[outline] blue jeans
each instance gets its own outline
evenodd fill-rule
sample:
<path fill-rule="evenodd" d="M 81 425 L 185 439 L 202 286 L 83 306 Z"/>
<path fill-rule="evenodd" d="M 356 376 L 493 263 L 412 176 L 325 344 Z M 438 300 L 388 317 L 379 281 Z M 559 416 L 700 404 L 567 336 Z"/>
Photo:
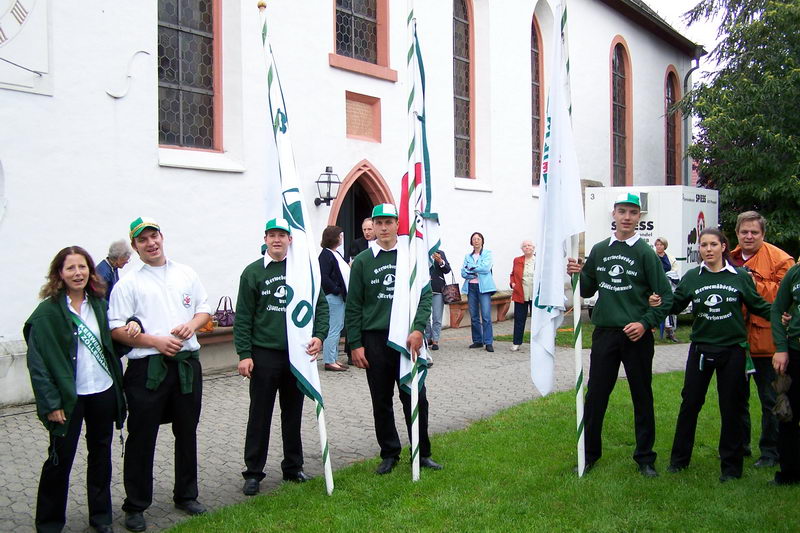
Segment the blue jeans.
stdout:
<path fill-rule="evenodd" d="M 438 343 L 442 327 L 442 320 L 444 305 L 443 298 L 441 293 L 432 293 L 432 301 L 431 318 L 425 329 L 425 338 Z"/>
<path fill-rule="evenodd" d="M 325 295 L 329 308 L 329 332 L 323 344 L 323 351 L 324 363 L 329 364 L 335 363 L 337 358 L 339 340 L 344 323 L 345 304 L 341 296 L 335 295 Z"/>
<path fill-rule="evenodd" d="M 481 343 L 489 345 L 493 343 L 493 331 L 491 317 L 491 297 L 492 293 L 480 293 L 478 284 L 470 283 L 468 286 L 468 305 L 471 318 L 471 330 L 473 343 Z"/>

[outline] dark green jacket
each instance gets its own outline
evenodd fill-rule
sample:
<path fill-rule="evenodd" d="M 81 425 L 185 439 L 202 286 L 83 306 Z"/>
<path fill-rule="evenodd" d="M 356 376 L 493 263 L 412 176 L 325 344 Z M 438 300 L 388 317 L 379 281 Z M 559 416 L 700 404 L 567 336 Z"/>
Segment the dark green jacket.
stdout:
<path fill-rule="evenodd" d="M 780 285 L 771 310 L 771 319 L 773 339 L 776 347 L 776 352 L 785 352 L 789 349 L 800 352 L 800 263 L 788 270 Z M 791 314 L 791 319 L 787 327 L 783 325 L 781 319 L 782 314 L 787 311 Z"/>
<path fill-rule="evenodd" d="M 62 437 L 66 434 L 68 424 L 58 424 L 47 420 L 47 414 L 62 408 L 68 421 L 71 417 L 77 398 L 75 378 L 78 342 L 77 329 L 72 320 L 67 306 L 65 293 L 61 290 L 55 298 L 48 298 L 43 300 L 24 324 L 23 334 L 27 344 L 27 364 L 36 401 L 38 417 L 52 435 Z M 126 407 L 122 389 L 122 368 L 119 360 L 114 353 L 107 317 L 107 301 L 88 295 L 88 301 L 97 319 L 101 334 L 100 339 L 110 371 L 117 399 L 117 427 L 121 429 L 125 418 Z"/>

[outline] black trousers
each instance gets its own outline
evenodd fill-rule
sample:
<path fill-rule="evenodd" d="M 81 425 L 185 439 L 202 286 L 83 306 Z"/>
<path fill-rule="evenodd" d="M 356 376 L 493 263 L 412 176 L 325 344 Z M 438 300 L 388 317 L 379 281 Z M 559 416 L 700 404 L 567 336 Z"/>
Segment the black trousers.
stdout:
<path fill-rule="evenodd" d="M 787 372 L 793 381 L 787 394 L 793 413 L 792 421 L 786 422 L 779 422 L 778 449 L 781 469 L 775 476 L 776 481 L 784 483 L 800 483 L 800 352 L 790 350 Z"/>
<path fill-rule="evenodd" d="M 655 422 L 651 382 L 652 378 L 652 360 L 654 355 L 653 334 L 648 328 L 638 342 L 631 342 L 621 328 L 608 328 L 596 327 L 593 333 L 589 375 L 585 407 L 585 457 L 588 464 L 596 462 L 602 456 L 602 427 L 610 396 L 617 382 L 620 363 L 624 365 L 634 410 L 636 447 L 633 457 L 639 465 L 654 464 L 656 457 L 653 447 L 655 439 Z"/>
<path fill-rule="evenodd" d="M 778 437 L 778 419 L 772 412 L 776 399 L 776 393 L 771 383 L 776 379 L 771 357 L 752 357 L 756 373 L 752 375 L 756 385 L 761 408 L 761 434 L 759 440 L 760 457 L 778 461 L 777 441 Z M 750 389 L 749 382 L 746 389 L 745 406 L 742 416 L 744 427 L 744 443 L 745 449 L 750 448 L 751 438 L 751 422 L 749 406 Z"/>
<path fill-rule="evenodd" d="M 281 428 L 284 457 L 281 464 L 283 475 L 295 474 L 303 469 L 303 452 L 301 438 L 301 425 L 304 396 L 297 385 L 297 378 L 291 373 L 288 351 L 279 351 L 254 347 L 252 355 L 254 366 L 249 383 L 250 404 L 244 451 L 244 458 L 246 469 L 242 474 L 245 479 L 252 478 L 262 480 L 265 476 L 264 469 L 267 458 L 272 417 L 276 394 L 280 394 L 279 398 L 281 413 Z"/>
<path fill-rule="evenodd" d="M 175 437 L 174 463 L 175 475 L 173 497 L 175 503 L 198 499 L 197 471 L 197 453 L 196 432 L 201 410 L 202 388 L 202 374 L 199 360 L 188 359 L 193 371 L 193 388 L 191 393 L 181 394 L 177 363 L 166 356 L 168 374 L 156 390 L 146 389 L 148 362 L 146 358 L 130 360 L 124 376 L 124 388 L 128 405 L 128 437 L 126 442 L 124 462 L 124 482 L 126 497 L 122 507 L 125 512 L 142 512 L 151 505 L 153 492 L 153 469 L 155 448 L 160 424 L 166 415 L 172 419 L 172 430 Z"/>
<path fill-rule="evenodd" d="M 513 340 L 513 344 L 517 345 L 521 345 L 523 342 L 524 331 L 528 315 L 531 310 L 532 301 L 530 300 L 523 303 L 514 302 L 514 319 Z"/>
<path fill-rule="evenodd" d="M 400 353 L 387 345 L 388 331 L 363 331 L 362 339 L 369 367 L 366 372 L 372 402 L 375 430 L 382 458 L 400 457 L 401 445 L 395 423 L 393 403 L 394 388 L 397 383 L 410 441 L 411 433 L 411 396 L 399 387 Z M 424 385 L 418 395 L 419 439 L 420 457 L 431 457 L 431 446 L 428 434 L 428 402 Z"/>
<path fill-rule="evenodd" d="M 88 453 L 86 483 L 90 525 L 107 525 L 112 523 L 112 509 L 110 485 L 112 472 L 111 449 L 114 423 L 117 411 L 117 400 L 113 386 L 103 392 L 89 395 L 78 396 L 77 403 L 67 423 L 67 432 L 64 437 L 50 437 L 49 456 L 42 468 L 38 492 L 35 523 L 38 532 L 59 532 L 64 528 L 70 475 L 84 419 L 86 423 L 86 444 Z"/>
<path fill-rule="evenodd" d="M 716 362 L 711 364 L 706 360 L 700 370 L 700 354 L 693 342 L 689 349 L 682 394 L 682 401 L 677 421 L 670 462 L 675 466 L 684 467 L 689 465 L 694 444 L 698 416 L 703 406 L 712 375 L 716 372 L 721 424 L 719 447 L 722 474 L 741 477 L 742 473 L 744 448 L 744 431 L 741 414 L 745 406 L 745 396 L 748 383 L 745 373 L 745 351 L 740 346 L 718 347 L 727 349 L 723 353 L 716 355 Z"/>

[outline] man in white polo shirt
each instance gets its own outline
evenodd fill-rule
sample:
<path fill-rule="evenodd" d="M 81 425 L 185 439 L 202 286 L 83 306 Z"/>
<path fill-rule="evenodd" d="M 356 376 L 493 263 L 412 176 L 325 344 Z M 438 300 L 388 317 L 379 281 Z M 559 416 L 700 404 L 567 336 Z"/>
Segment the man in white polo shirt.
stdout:
<path fill-rule="evenodd" d="M 194 332 L 210 319 L 207 294 L 196 273 L 190 268 L 167 259 L 163 250 L 163 236 L 157 221 L 139 217 L 130 224 L 131 245 L 144 264 L 116 283 L 109 306 L 109 321 L 113 340 L 134 347 L 127 355 L 129 360 L 124 379 L 124 389 L 128 403 L 128 438 L 125 449 L 124 466 L 124 483 L 126 494 L 123 509 L 126 513 L 125 526 L 129 531 L 144 531 L 147 526 L 142 512 L 152 504 L 154 455 L 159 426 L 163 422 L 172 422 L 175 439 L 175 478 L 173 499 L 176 507 L 192 515 L 204 513 L 206 508 L 198 502 L 196 429 L 201 411 L 202 380 L 198 341 Z M 128 337 L 124 327 L 128 317 L 136 317 L 142 323 L 142 333 L 134 338 Z"/>

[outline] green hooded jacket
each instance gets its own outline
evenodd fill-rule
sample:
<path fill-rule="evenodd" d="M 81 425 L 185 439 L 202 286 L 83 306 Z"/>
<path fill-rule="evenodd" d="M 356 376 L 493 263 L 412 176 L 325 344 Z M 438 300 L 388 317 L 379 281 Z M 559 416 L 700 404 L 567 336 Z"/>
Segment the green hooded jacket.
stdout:
<path fill-rule="evenodd" d="M 24 324 L 23 334 L 27 344 L 27 364 L 36 401 L 38 417 L 53 436 L 62 437 L 66 434 L 68 424 L 60 424 L 49 421 L 46 415 L 61 408 L 69 421 L 77 399 L 76 384 L 75 380 L 78 342 L 77 329 L 70 316 L 64 291 L 60 291 L 55 298 L 48 298 L 41 302 Z M 116 426 L 121 429 L 125 418 L 126 406 L 122 388 L 122 366 L 114 351 L 107 318 L 107 302 L 87 294 L 88 301 L 97 319 L 101 334 L 100 339 L 110 371 L 117 400 Z"/>

